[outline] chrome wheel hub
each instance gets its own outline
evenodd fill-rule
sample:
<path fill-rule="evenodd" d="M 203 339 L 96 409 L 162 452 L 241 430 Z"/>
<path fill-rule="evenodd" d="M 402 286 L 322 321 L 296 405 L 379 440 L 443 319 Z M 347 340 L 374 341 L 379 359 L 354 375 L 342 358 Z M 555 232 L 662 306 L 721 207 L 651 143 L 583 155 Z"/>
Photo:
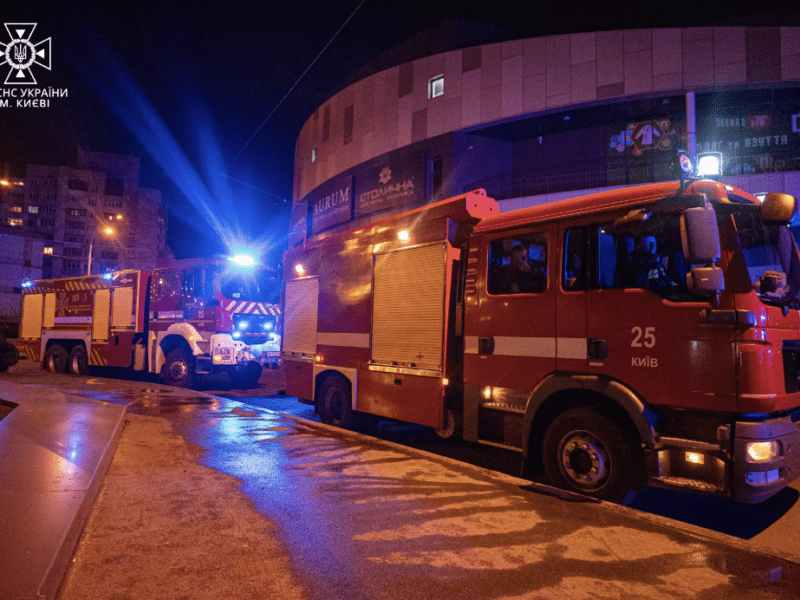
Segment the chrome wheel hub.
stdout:
<path fill-rule="evenodd" d="M 563 438 L 559 446 L 559 464 L 564 474 L 576 485 L 583 488 L 597 488 L 603 485 L 609 473 L 610 465 L 608 454 L 602 442 L 590 432 L 584 431 L 573 431 Z"/>
<path fill-rule="evenodd" d="M 181 381 L 186 377 L 188 370 L 186 363 L 182 361 L 174 361 L 169 368 L 170 376 L 173 380 L 177 381 Z"/>

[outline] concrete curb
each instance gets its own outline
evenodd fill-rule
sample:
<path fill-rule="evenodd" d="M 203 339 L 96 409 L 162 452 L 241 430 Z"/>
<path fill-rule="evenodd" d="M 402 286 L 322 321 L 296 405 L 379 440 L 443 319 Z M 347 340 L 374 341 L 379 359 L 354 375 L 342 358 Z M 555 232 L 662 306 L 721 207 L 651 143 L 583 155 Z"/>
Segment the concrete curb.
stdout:
<path fill-rule="evenodd" d="M 62 539 L 58 549 L 44 575 L 37 594 L 39 598 L 52 599 L 56 598 L 72 559 L 74 552 L 111 462 L 114 456 L 125 422 L 127 407 L 120 406 L 120 415 L 115 427 L 92 476 L 91 481 L 76 512 L 72 523 Z"/>

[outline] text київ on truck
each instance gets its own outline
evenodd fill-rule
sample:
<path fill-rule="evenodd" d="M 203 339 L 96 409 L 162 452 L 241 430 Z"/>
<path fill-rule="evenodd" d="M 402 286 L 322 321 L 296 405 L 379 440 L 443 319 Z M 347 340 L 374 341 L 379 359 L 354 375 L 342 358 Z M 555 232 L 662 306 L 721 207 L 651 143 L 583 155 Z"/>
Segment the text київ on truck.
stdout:
<path fill-rule="evenodd" d="M 594 497 L 621 502 L 643 483 L 725 496 L 752 503 L 769 498 L 798 476 L 800 464 L 800 256 L 787 226 L 798 210 L 794 197 L 769 193 L 763 203 L 750 194 L 710 180 L 637 186 L 499 214 L 497 204 L 480 190 L 437 203 L 367 226 L 287 251 L 282 356 L 287 366 L 287 393 L 316 404 L 323 422 L 358 428 L 384 417 L 431 426 L 444 436 L 460 430 L 466 440 L 512 449 L 523 453 L 524 476 Z"/>

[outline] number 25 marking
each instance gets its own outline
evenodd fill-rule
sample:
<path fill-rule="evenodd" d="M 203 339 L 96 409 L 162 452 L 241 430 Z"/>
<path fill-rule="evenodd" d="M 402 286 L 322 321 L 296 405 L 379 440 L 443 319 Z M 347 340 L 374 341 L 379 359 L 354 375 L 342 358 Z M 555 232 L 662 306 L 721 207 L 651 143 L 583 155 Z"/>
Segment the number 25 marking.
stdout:
<path fill-rule="evenodd" d="M 637 326 L 638 327 L 633 327 L 631 331 L 635 336 L 630 346 L 639 348 L 643 347 L 650 348 L 654 347 L 656 342 L 655 335 L 655 327 L 646 327 L 643 332 L 642 328 Z M 643 342 L 641 341 L 643 337 Z"/>

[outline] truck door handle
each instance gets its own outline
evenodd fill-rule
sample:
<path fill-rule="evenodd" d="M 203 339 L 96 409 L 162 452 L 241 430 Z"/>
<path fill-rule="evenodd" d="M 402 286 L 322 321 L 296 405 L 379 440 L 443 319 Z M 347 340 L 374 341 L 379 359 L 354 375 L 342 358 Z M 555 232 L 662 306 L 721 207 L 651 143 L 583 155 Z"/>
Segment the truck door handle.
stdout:
<path fill-rule="evenodd" d="M 608 358 L 608 344 L 606 340 L 589 338 L 587 341 L 587 355 L 590 360 L 604 360 Z"/>
<path fill-rule="evenodd" d="M 493 354 L 495 345 L 494 338 L 492 337 L 481 337 L 478 341 L 478 354 Z"/>

